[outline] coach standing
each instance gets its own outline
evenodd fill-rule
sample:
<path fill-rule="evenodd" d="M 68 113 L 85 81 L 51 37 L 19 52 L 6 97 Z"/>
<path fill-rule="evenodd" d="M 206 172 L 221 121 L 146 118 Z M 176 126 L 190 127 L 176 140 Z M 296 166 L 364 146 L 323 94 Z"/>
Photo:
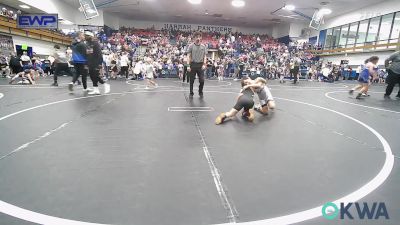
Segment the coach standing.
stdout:
<path fill-rule="evenodd" d="M 193 97 L 194 93 L 193 92 L 193 86 L 196 75 L 198 76 L 200 85 L 199 86 L 199 97 L 203 97 L 204 76 L 204 72 L 206 68 L 207 59 L 206 57 L 207 53 L 207 49 L 205 45 L 201 44 L 202 36 L 200 32 L 195 32 L 194 35 L 194 39 L 195 39 L 194 43 L 190 45 L 187 52 L 188 54 L 188 61 L 189 67 L 188 65 L 187 71 L 189 72 L 190 86 L 190 97 Z"/>
<path fill-rule="evenodd" d="M 387 68 L 388 74 L 386 81 L 388 85 L 386 89 L 386 92 L 384 96 L 386 98 L 390 98 L 390 96 L 392 92 L 395 85 L 399 84 L 400 87 L 400 51 L 398 51 L 393 54 L 387 59 L 385 61 L 385 67 Z M 399 91 L 396 97 L 400 99 L 400 88 Z M 389 64 L 390 62 L 390 66 L 389 68 Z"/>
<path fill-rule="evenodd" d="M 83 75 L 82 76 L 82 82 L 84 94 L 88 92 L 87 87 L 87 77 L 88 73 L 87 58 L 87 46 L 85 43 L 85 37 L 83 32 L 79 32 L 78 34 L 78 38 L 76 40 L 72 45 L 72 60 L 74 64 L 75 72 L 74 76 L 71 83 L 67 86 L 72 93 L 74 83 L 78 81 L 79 76 Z"/>
<path fill-rule="evenodd" d="M 100 76 L 100 68 L 102 68 L 102 63 L 103 61 L 101 49 L 99 42 L 94 38 L 94 34 L 93 33 L 89 31 L 85 31 L 85 38 L 87 49 L 87 59 L 88 71 L 91 79 L 93 83 L 93 90 L 88 93 L 90 95 L 99 95 L 100 91 L 98 87 L 98 83 L 100 83 L 104 85 L 104 93 L 107 94 L 110 92 L 110 85 L 104 82 Z"/>

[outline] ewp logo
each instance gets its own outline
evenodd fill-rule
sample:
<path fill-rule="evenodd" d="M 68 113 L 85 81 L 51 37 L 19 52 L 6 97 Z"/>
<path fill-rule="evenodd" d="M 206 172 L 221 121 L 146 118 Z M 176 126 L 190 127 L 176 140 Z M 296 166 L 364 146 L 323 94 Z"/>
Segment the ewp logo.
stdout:
<path fill-rule="evenodd" d="M 58 27 L 58 14 L 25 14 L 23 15 L 18 15 L 17 20 L 17 26 L 18 28 L 29 29 L 57 29 Z"/>
<path fill-rule="evenodd" d="M 335 203 L 329 202 L 322 207 L 322 213 L 323 217 L 329 220 L 334 220 L 340 213 L 340 219 L 344 219 L 346 218 L 352 220 L 354 219 L 354 217 L 350 210 L 354 204 L 359 219 L 363 220 L 364 219 L 373 219 L 377 220 L 382 218 L 386 219 L 390 219 L 385 205 L 383 202 L 374 202 L 370 208 L 368 205 L 368 203 L 364 202 L 361 204 L 357 202 L 355 203 L 340 203 L 340 209 Z"/>

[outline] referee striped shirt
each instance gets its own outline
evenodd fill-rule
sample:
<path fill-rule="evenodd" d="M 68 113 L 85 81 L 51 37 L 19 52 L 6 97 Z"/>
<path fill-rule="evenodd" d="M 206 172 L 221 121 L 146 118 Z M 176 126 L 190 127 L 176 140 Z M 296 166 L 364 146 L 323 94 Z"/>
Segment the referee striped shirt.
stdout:
<path fill-rule="evenodd" d="M 193 43 L 193 44 L 190 45 L 187 51 L 187 53 L 191 55 L 191 63 L 204 63 L 204 59 L 207 53 L 207 49 L 205 45 L 202 44 L 198 45 L 197 45 Z"/>

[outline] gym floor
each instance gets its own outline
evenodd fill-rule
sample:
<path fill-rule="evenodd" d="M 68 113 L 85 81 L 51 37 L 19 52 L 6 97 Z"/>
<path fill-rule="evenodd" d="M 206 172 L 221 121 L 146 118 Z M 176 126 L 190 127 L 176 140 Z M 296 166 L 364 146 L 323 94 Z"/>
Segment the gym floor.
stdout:
<path fill-rule="evenodd" d="M 188 98 L 188 85 L 173 79 L 158 79 L 159 88 L 155 90 L 144 90 L 145 81 L 111 81 L 111 95 L 85 96 L 79 86 L 72 94 L 66 89 L 70 78 L 62 77 L 59 82 L 61 87 L 50 87 L 51 78 L 43 79 L 35 86 L 8 85 L 6 79 L 0 80 L 0 213 L 0 224 L 65 224 L 79 222 L 110 224 L 171 225 L 214 224 L 252 222 L 248 224 L 280 224 L 290 222 L 304 224 L 400 224 L 400 190 L 400 141 L 399 137 L 400 117 L 400 100 L 395 99 L 397 87 L 389 100 L 383 100 L 384 85 L 373 85 L 369 96 L 359 101 L 346 93 L 355 82 L 340 82 L 333 84 L 303 81 L 296 85 L 271 81 L 269 85 L 278 107 L 267 116 L 257 115 L 253 124 L 238 118 L 217 126 L 213 124 L 219 113 L 231 110 L 240 89 L 239 81 L 206 81 L 203 100 L 196 93 L 193 99 Z M 327 220 L 321 216 L 321 205 L 333 201 L 344 202 L 385 202 L 390 220 Z"/>

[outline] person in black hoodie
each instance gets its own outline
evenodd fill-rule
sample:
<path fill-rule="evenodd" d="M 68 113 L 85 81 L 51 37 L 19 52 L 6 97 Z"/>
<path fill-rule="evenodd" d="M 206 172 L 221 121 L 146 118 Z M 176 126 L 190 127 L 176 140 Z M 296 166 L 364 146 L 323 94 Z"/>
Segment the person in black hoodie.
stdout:
<path fill-rule="evenodd" d="M 9 63 L 9 65 L 12 71 L 11 72 L 12 74 L 16 74 L 20 72 L 22 72 L 22 66 L 21 59 L 13 52 L 12 51 Z"/>
<path fill-rule="evenodd" d="M 100 70 L 102 66 L 102 63 L 103 59 L 100 45 L 97 40 L 94 40 L 94 34 L 89 31 L 84 32 L 85 36 L 85 37 L 87 49 L 87 61 L 89 70 L 89 74 L 91 79 L 93 83 L 93 90 L 88 93 L 90 95 L 100 94 L 99 88 L 98 87 L 98 83 L 100 83 L 104 85 L 104 93 L 106 94 L 110 92 L 110 85 L 104 82 L 100 77 Z"/>
<path fill-rule="evenodd" d="M 86 94 L 87 90 L 87 77 L 88 73 L 87 58 L 87 47 L 84 41 L 85 41 L 85 37 L 83 33 L 79 31 L 78 36 L 76 40 L 72 45 L 72 60 L 74 64 L 75 70 L 76 71 L 73 78 L 72 82 L 68 85 L 69 90 L 73 92 L 73 87 L 74 83 L 78 81 L 79 76 L 82 75 L 82 78 L 83 90 Z"/>

